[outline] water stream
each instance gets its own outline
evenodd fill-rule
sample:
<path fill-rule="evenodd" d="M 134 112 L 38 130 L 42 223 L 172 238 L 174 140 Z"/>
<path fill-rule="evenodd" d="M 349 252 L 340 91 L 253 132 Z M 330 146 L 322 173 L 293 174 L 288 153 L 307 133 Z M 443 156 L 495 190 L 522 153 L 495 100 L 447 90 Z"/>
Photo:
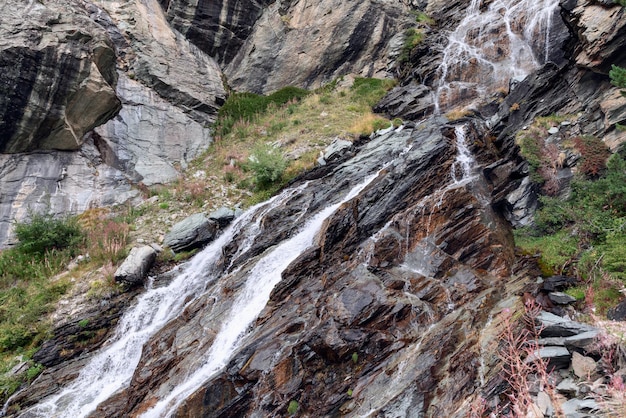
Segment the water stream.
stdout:
<path fill-rule="evenodd" d="M 303 184 L 297 188 L 287 190 L 267 202 L 253 208 L 240 217 L 215 241 L 190 261 L 168 286 L 148 289 L 122 317 L 113 336 L 90 360 L 73 383 L 24 412 L 23 417 L 85 417 L 94 411 L 98 405 L 129 384 L 141 357 L 142 347 L 153 335 L 174 318 L 201 293 L 225 271 L 218 262 L 226 245 L 239 233 L 246 237 L 226 268 L 230 269 L 238 258 L 243 257 L 257 234 L 262 233 L 261 222 L 264 215 L 298 193 L 305 193 L 307 185 Z M 447 108 L 451 102 L 457 103 L 483 96 L 507 84 L 512 77 L 523 77 L 548 58 L 549 24 L 559 0 L 495 0 L 487 7 L 480 8 L 481 0 L 472 0 L 465 17 L 451 36 L 438 72 L 440 81 L 435 94 L 438 111 Z M 171 416 L 185 399 L 225 366 L 240 345 L 248 330 L 266 305 L 272 290 L 281 279 L 282 272 L 301 254 L 312 245 L 323 224 L 341 205 L 357 196 L 379 175 L 380 170 L 352 188 L 340 201 L 329 205 L 312 216 L 300 229 L 261 258 L 247 275 L 246 282 L 237 295 L 201 365 L 182 379 L 183 383 L 177 386 L 142 416 L 149 418 Z M 464 187 L 476 177 L 473 169 L 475 162 L 467 145 L 465 127 L 457 126 L 456 133 L 457 156 L 445 185 L 423 199 L 440 200 L 431 204 L 431 210 L 443 201 L 446 192 L 455 188 Z M 427 266 L 416 263 L 410 268 L 423 273 L 429 273 Z M 430 216 L 423 220 L 425 229 L 430 229 Z M 381 231 L 390 226 L 389 221 Z M 378 238 L 374 233 L 372 243 Z"/>
<path fill-rule="evenodd" d="M 239 218 L 218 238 L 190 261 L 170 284 L 164 287 L 150 288 L 138 298 L 135 305 L 126 311 L 119 323 L 114 334 L 100 351 L 92 357 L 71 385 L 66 387 L 58 393 L 42 401 L 26 412 L 24 416 L 33 417 L 60 418 L 88 416 L 101 402 L 128 385 L 140 359 L 143 344 L 167 323 L 181 313 L 192 296 L 202 293 L 208 284 L 217 279 L 222 272 L 216 265 L 222 254 L 222 250 L 233 238 L 235 234 L 246 228 L 248 240 L 244 243 L 249 245 L 259 231 L 256 220 L 272 209 L 281 205 L 295 193 L 300 192 L 304 185 L 297 188 L 288 190 L 266 202 L 252 208 Z"/>
<path fill-rule="evenodd" d="M 354 187 L 341 201 L 327 207 L 315 215 L 299 232 L 289 239 L 284 241 L 256 263 L 254 267 L 248 274 L 247 280 L 243 290 L 239 293 L 206 356 L 206 362 L 186 378 L 183 384 L 176 386 L 168 396 L 161 400 L 142 416 L 146 418 L 157 418 L 172 415 L 180 404 L 187 397 L 196 390 L 212 376 L 226 365 L 241 341 L 248 328 L 257 317 L 268 302 L 271 292 L 281 279 L 282 272 L 301 254 L 313 244 L 315 238 L 326 219 L 331 215 L 343 204 L 356 196 L 379 175 L 379 171 Z"/>
<path fill-rule="evenodd" d="M 495 0 L 486 7 L 481 7 L 481 0 L 472 0 L 466 12 L 466 16 L 449 36 L 449 41 L 443 52 L 442 61 L 437 71 L 438 79 L 434 94 L 435 110 L 437 114 L 453 106 L 466 106 L 479 99 L 484 98 L 500 89 L 507 90 L 510 79 L 521 79 L 548 60 L 551 21 L 559 5 L 559 0 Z"/>

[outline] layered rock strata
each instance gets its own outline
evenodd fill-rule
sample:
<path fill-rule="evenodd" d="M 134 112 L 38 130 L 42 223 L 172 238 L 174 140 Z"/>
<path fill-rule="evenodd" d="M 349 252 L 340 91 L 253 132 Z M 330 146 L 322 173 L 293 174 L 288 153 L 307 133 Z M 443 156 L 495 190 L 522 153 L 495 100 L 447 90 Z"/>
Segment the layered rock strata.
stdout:
<path fill-rule="evenodd" d="M 132 185 L 139 183 L 149 186 L 173 181 L 192 159 L 211 144 L 210 127 L 225 96 L 220 70 L 214 61 L 170 28 L 156 0 L 101 2 L 49 0 L 44 3 L 31 0 L 25 8 L 20 1 L 3 2 L 2 42 L 0 64 L 4 70 L 0 74 L 0 153 L 0 192 L 0 247 L 11 242 L 11 222 L 27 219 L 30 211 L 57 214 L 79 213 L 89 208 L 124 203 L 138 196 Z"/>
<path fill-rule="evenodd" d="M 201 49 L 219 60 L 231 86 L 237 90 L 268 93 L 290 84 L 308 88 L 317 87 L 342 75 L 353 73 L 368 77 L 388 77 L 393 74 L 394 61 L 402 44 L 402 31 L 410 25 L 412 20 L 406 7 L 397 2 L 388 1 L 376 2 L 372 1 L 348 2 L 333 0 L 322 0 L 311 3 L 303 0 L 270 2 L 251 0 L 241 2 L 200 0 L 191 2 L 184 0 L 160 0 L 170 23 Z"/>

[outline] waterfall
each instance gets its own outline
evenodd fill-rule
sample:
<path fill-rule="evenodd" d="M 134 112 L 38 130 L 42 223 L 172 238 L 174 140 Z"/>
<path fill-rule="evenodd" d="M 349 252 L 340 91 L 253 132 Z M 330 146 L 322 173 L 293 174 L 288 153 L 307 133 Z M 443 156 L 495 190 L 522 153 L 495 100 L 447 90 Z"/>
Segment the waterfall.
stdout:
<path fill-rule="evenodd" d="M 434 92 L 435 112 L 439 113 L 453 105 L 467 105 L 500 89 L 507 89 L 509 80 L 523 78 L 549 59 L 549 41 L 551 20 L 557 9 L 560 0 L 496 0 L 490 3 L 488 7 L 480 7 L 481 0 L 472 0 L 465 17 L 449 36 L 449 42 L 443 52 L 443 57 L 437 72 L 438 81 Z"/>
<path fill-rule="evenodd" d="M 144 343 L 166 324 L 181 313 L 186 306 L 185 301 L 203 292 L 207 285 L 218 278 L 222 272 L 216 265 L 222 254 L 222 250 L 238 232 L 245 232 L 248 238 L 238 252 L 245 251 L 260 231 L 256 221 L 272 209 L 279 206 L 296 193 L 300 192 L 307 184 L 287 190 L 271 199 L 252 208 L 239 218 L 219 237 L 191 260 L 168 286 L 149 289 L 138 297 L 136 304 L 127 310 L 121 319 L 113 336 L 87 363 L 73 382 L 58 393 L 47 398 L 25 412 L 25 416 L 50 418 L 83 417 L 94 411 L 99 404 L 129 384 L 140 358 Z"/>
<path fill-rule="evenodd" d="M 260 260 L 249 273 L 244 288 L 237 297 L 208 352 L 206 362 L 186 378 L 184 383 L 174 388 L 170 394 L 159 402 L 142 416 L 146 418 L 156 418 L 172 415 L 183 400 L 197 389 L 213 375 L 224 367 L 228 362 L 248 328 L 257 317 L 268 302 L 271 292 L 281 279 L 282 272 L 301 254 L 312 245 L 316 236 L 326 219 L 330 216 L 343 204 L 356 196 L 379 175 L 379 171 L 354 187 L 341 201 L 327 207 L 317 214 L 294 236 L 280 244 Z"/>
<path fill-rule="evenodd" d="M 455 127 L 457 154 L 454 164 L 453 163 L 451 170 L 451 176 L 454 184 L 457 185 L 471 178 L 472 178 L 472 171 L 476 162 L 466 142 L 466 135 L 464 127 L 461 124 Z M 460 179 L 459 176 L 459 168 L 460 170 Z"/>

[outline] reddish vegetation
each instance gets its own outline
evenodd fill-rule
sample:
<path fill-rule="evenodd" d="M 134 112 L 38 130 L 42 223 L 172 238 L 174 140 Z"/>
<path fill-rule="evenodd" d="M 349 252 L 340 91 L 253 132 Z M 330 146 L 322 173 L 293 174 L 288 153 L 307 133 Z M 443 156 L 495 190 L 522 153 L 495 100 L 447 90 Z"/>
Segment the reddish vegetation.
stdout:
<path fill-rule="evenodd" d="M 574 137 L 574 142 L 576 149 L 581 153 L 581 160 L 579 166 L 581 172 L 587 176 L 594 178 L 599 176 L 606 167 L 606 162 L 611 153 L 602 140 L 592 136 Z"/>

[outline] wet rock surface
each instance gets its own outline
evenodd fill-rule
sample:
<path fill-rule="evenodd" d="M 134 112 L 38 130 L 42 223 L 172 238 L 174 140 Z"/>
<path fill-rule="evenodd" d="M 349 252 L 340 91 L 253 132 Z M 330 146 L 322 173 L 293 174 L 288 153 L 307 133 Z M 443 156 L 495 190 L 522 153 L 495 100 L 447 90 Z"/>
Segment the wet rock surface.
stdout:
<path fill-rule="evenodd" d="M 605 134 L 617 143 L 621 142 L 610 121 L 620 120 L 622 103 L 610 101 L 608 78 L 594 62 L 582 69 L 556 58 L 526 78 L 512 83 L 508 96 L 485 111 L 475 109 L 452 124 L 440 116 L 371 137 L 290 185 L 295 189 L 262 208 L 220 249 L 218 261 L 202 270 L 204 281 L 179 314 L 145 344 L 131 383 L 100 404 L 92 417 L 136 416 L 157 404 L 202 368 L 227 316 L 244 313 L 231 311 L 254 269 L 269 255 L 284 242 L 306 229 L 306 220 L 339 200 L 366 178 L 377 174 L 366 187 L 342 204 L 323 222 L 311 245 L 284 269 L 260 312 L 222 367 L 203 377 L 175 408 L 175 416 L 286 416 L 290 401 L 297 401 L 299 414 L 314 416 L 466 416 L 469 401 L 481 397 L 496 405 L 508 385 L 501 374 L 501 329 L 505 313 L 522 309 L 526 283 L 538 275 L 514 257 L 510 223 L 526 225 L 536 204 L 533 187 L 527 180 L 528 168 L 515 146 L 515 134 L 536 117 L 558 112 L 580 114 L 573 129 L 582 134 Z M 297 73 L 289 65 L 280 74 L 281 52 L 304 34 L 316 42 L 304 17 L 318 17 L 321 9 L 298 2 L 199 3 L 194 6 L 174 0 L 161 0 L 170 21 L 203 49 L 218 51 L 224 45 L 235 45 L 238 51 L 225 51 L 218 57 L 238 86 L 266 92 L 289 78 L 310 86 L 333 77 L 347 68 Z M 131 68 L 140 83 L 120 75 L 117 90 L 124 104 L 119 118 L 96 130 L 91 140 L 109 165 L 129 167 L 130 176 L 149 178 L 138 159 L 103 150 L 116 148 L 103 132 L 115 132 L 139 114 L 162 105 L 168 115 L 166 124 L 203 132 L 222 96 L 204 99 L 175 88 L 165 79 L 178 68 L 147 61 L 151 46 L 142 42 L 133 50 L 125 32 L 106 25 L 122 64 Z M 544 311 L 538 317 L 539 349 L 570 378 L 553 375 L 559 392 L 567 398 L 557 405 L 540 387 L 532 393 L 535 411 L 548 416 L 559 408 L 573 416 L 596 413 L 598 402 L 585 397 L 603 392 L 574 377 L 573 355 L 580 375 L 593 371 L 592 362 L 601 356 L 593 347 L 597 329 Z M 106 335 L 91 317 L 60 325 L 36 358 L 51 368 L 11 402 L 23 411 L 72 379 L 84 363 L 83 353 L 101 344 Z M 383 12 L 373 15 L 370 2 L 340 5 L 330 1 L 322 4 L 334 6 L 328 21 L 340 26 L 345 19 L 362 19 L 355 29 L 346 23 L 341 34 L 332 33 L 338 47 L 329 51 L 325 63 L 343 60 L 362 74 L 379 74 L 380 62 L 360 68 L 361 50 L 372 53 L 367 44 L 378 48 L 375 57 L 389 53 L 382 45 L 393 45 L 386 34 L 369 38 L 366 45 L 339 42 L 346 33 L 373 35 L 400 22 L 392 19 L 398 5 L 383 2 Z M 417 119 L 431 110 L 428 95 L 444 45 L 444 35 L 435 35 L 414 51 L 411 59 L 422 62 L 379 109 Z M 158 16 L 154 1 L 110 3 L 108 14 L 133 26 L 130 15 Z M 436 17 L 442 28 L 451 28 L 459 19 L 459 5 L 453 2 L 418 2 Z M 463 137 L 477 162 L 468 174 L 456 155 Z M 547 278 L 538 293 L 545 298 L 568 283 L 567 277 Z M 588 2 L 563 1 L 566 21 L 574 28 L 569 12 Z M 580 19 L 589 22 L 610 13 L 611 7 L 593 8 L 596 17 Z M 224 10 L 232 26 L 212 24 Z M 162 35 L 171 48 L 183 41 L 176 35 Z M 156 112 L 143 127 L 157 126 L 161 113 Z M 147 85 L 159 95 L 146 106 Z M 604 44 L 620 43 L 620 28 Z M 166 29 L 160 17 L 148 32 Z M 130 130 L 119 138 L 131 138 L 144 129 Z M 46 174 L 48 191 L 55 184 L 54 175 Z M 225 272 L 219 281 L 210 278 L 213 270 Z M 570 46 L 575 51 L 581 40 L 572 36 Z M 94 338 L 86 346 L 75 342 L 82 338 Z M 238 75 L 246 70 L 252 75 L 249 81 Z M 136 91 L 122 97 L 123 88 Z M 308 71 L 307 61 L 297 61 Z M 115 310 L 111 324 L 120 316 Z M 202 53 L 188 46 L 193 55 Z M 83 327 L 96 334 L 83 334 Z"/>
<path fill-rule="evenodd" d="M 178 414 L 201 414 L 211 416 L 229 416 L 262 413 L 273 415 L 286 411 L 285 399 L 298 398 L 303 411 L 324 415 L 336 412 L 357 417 L 371 408 L 386 410 L 396 402 L 410 402 L 423 413 L 449 405 L 442 413 L 453 413 L 459 406 L 451 395 L 471 392 L 477 376 L 467 368 L 470 353 L 478 351 L 477 340 L 461 338 L 461 334 L 488 319 L 472 314 L 480 304 L 492 305 L 496 296 L 498 278 L 508 273 L 513 258 L 508 246 L 510 237 L 484 199 L 482 179 L 457 185 L 449 177 L 450 187 L 443 192 L 434 182 L 441 181 L 439 170 L 450 170 L 456 159 L 454 128 L 427 124 L 382 135 L 363 145 L 352 158 L 336 167 L 333 173 L 309 184 L 305 193 L 295 194 L 274 211 L 267 212 L 261 222 L 263 233 L 257 234 L 246 253 L 240 256 L 224 254 L 234 272 L 188 307 L 184 312 L 185 322 L 175 320 L 146 345 L 140 365 L 129 388 L 111 404 L 103 404 L 98 412 L 110 415 L 133 414 L 167 393 L 168 386 L 180 384 L 180 376 L 172 370 L 199 368 L 203 351 L 193 347 L 208 347 L 219 330 L 218 325 L 234 301 L 226 295 L 239 289 L 259 255 L 266 254 L 279 237 L 292 235 L 303 213 L 319 210 L 345 192 L 347 186 L 380 168 L 382 161 L 392 161 L 358 197 L 341 206 L 326 223 L 314 245 L 285 270 L 266 307 L 224 371 L 212 377 L 179 408 Z M 438 259 L 436 265 L 424 268 L 425 259 Z M 202 338 L 192 330 L 200 327 L 207 330 Z M 414 386 L 415 381 L 423 381 L 424 393 Z M 230 247 L 236 251 L 238 240 L 244 239 L 243 232 Z M 467 221 L 460 225 L 455 221 L 462 215 Z M 390 379 L 400 382 L 387 389 Z M 432 353 L 433 346 L 441 347 L 437 354 Z M 252 395 L 262 391 L 262 399 Z M 449 364 L 440 369 L 434 364 Z M 275 335 L 285 336 L 277 342 Z"/>

